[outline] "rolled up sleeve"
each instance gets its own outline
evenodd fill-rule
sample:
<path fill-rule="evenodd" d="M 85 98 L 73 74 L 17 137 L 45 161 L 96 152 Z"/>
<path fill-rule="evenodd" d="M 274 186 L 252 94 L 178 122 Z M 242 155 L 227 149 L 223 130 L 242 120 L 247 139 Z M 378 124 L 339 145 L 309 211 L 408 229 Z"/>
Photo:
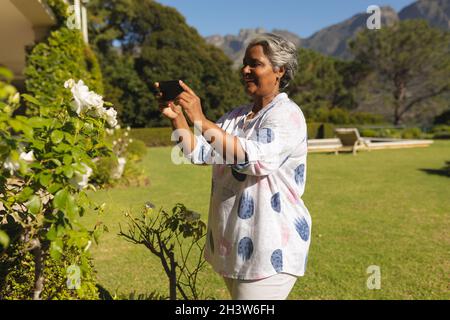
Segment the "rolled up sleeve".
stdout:
<path fill-rule="evenodd" d="M 253 133 L 250 139 L 242 137 L 237 137 L 246 155 L 246 162 L 238 164 L 231 165 L 232 169 L 243 174 L 259 176 L 268 175 L 277 170 L 288 158 L 295 148 L 299 147 L 302 140 L 306 138 L 306 124 L 296 125 L 288 115 L 280 112 L 270 114 Z"/>

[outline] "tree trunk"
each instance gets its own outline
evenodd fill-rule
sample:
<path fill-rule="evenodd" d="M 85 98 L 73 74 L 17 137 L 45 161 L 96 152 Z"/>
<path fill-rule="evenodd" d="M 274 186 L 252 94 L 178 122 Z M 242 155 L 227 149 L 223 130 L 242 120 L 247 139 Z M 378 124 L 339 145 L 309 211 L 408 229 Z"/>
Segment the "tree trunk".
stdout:
<path fill-rule="evenodd" d="M 171 271 L 169 279 L 170 289 L 170 300 L 176 300 L 177 290 L 176 268 L 176 265 L 173 252 L 169 252 L 170 268 Z"/>
<path fill-rule="evenodd" d="M 33 300 L 41 300 L 41 294 L 43 290 L 44 286 L 44 267 L 43 250 L 40 242 L 39 239 L 35 239 L 35 246 L 33 250 L 32 251 L 34 256 L 35 268 L 35 279 L 33 296 Z"/>
<path fill-rule="evenodd" d="M 394 116 L 394 124 L 397 125 L 400 123 L 403 114 L 402 111 L 404 106 L 406 91 L 405 83 L 402 78 L 401 80 L 399 75 L 394 78 L 395 89 L 396 88 L 394 92 L 395 105 Z"/>

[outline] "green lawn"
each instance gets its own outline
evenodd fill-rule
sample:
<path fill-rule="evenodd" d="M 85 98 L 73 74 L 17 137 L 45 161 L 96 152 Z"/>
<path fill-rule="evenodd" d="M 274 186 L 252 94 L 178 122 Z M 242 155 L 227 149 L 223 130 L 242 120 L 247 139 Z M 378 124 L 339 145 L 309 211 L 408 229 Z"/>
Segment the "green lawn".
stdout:
<path fill-rule="evenodd" d="M 349 154 L 310 154 L 308 160 L 308 172 L 306 190 L 303 198 L 313 218 L 311 247 L 306 275 L 297 282 L 289 299 L 448 299 L 450 295 L 450 178 L 443 169 L 446 161 L 450 161 L 450 141 L 436 141 L 431 147 L 410 149 L 361 152 L 356 156 Z M 209 202 L 211 167 L 186 165 L 176 166 L 170 162 L 171 147 L 150 148 L 143 163 L 151 181 L 149 187 L 121 188 L 99 191 L 93 195 L 97 203 L 107 202 L 106 215 L 100 219 L 108 225 L 110 232 L 103 235 L 99 245 L 92 249 L 98 280 L 111 294 L 149 293 L 155 290 L 167 295 L 167 282 L 160 263 L 144 248 L 130 244 L 117 236 L 119 222 L 126 222 L 123 213 L 127 210 L 138 211 L 147 200 L 169 209 L 178 202 L 184 203 L 187 207 L 202 213 L 206 221 Z M 200 281 L 206 295 L 218 299 L 227 299 L 228 295 L 221 278 L 208 267 Z M 365 272 L 370 265 L 378 265 L 381 270 L 381 290 L 369 290 L 365 284 L 369 275 Z M 90 226 L 97 221 L 96 215 L 83 219 Z"/>

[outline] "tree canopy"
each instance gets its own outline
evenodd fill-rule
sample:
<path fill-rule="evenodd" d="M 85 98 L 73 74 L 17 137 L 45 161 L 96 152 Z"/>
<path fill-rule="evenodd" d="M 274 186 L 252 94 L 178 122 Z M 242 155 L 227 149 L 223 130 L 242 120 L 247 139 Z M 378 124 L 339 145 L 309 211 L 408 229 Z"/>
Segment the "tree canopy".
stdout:
<path fill-rule="evenodd" d="M 415 112 L 420 113 L 432 105 L 433 100 L 448 94 L 450 89 L 450 33 L 429 26 L 426 21 L 418 20 L 401 21 L 390 27 L 384 27 L 379 30 L 366 30 L 360 33 L 350 45 L 357 61 L 362 64 L 370 67 L 376 73 L 377 81 L 373 82 L 373 86 L 379 85 L 382 92 L 388 92 L 390 97 L 384 101 L 392 108 L 392 119 L 394 124 L 398 124 L 404 121 L 406 117 Z"/>
<path fill-rule="evenodd" d="M 196 30 L 186 24 L 185 18 L 174 9 L 149 0 L 95 0 L 90 2 L 90 38 L 99 56 L 105 81 L 105 94 L 117 107 L 123 124 L 139 127 L 161 126 L 170 124 L 160 114 L 157 103 L 153 95 L 153 83 L 158 81 L 182 79 L 192 88 L 201 99 L 204 112 L 209 119 L 215 120 L 232 108 L 248 101 L 236 72 L 232 68 L 232 63 L 220 49 L 206 43 Z"/>

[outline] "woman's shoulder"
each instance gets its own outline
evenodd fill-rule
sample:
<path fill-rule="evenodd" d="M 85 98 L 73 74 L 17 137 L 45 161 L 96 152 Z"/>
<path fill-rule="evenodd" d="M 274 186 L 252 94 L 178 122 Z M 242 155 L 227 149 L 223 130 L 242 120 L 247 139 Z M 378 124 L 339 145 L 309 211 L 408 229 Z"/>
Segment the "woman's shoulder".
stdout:
<path fill-rule="evenodd" d="M 298 120 L 295 122 L 301 121 L 305 121 L 305 118 L 300 106 L 294 101 L 289 98 L 286 93 L 283 99 L 281 99 L 278 103 L 276 108 L 273 108 L 272 113 L 271 111 L 271 116 L 286 119 L 294 119 Z"/>

